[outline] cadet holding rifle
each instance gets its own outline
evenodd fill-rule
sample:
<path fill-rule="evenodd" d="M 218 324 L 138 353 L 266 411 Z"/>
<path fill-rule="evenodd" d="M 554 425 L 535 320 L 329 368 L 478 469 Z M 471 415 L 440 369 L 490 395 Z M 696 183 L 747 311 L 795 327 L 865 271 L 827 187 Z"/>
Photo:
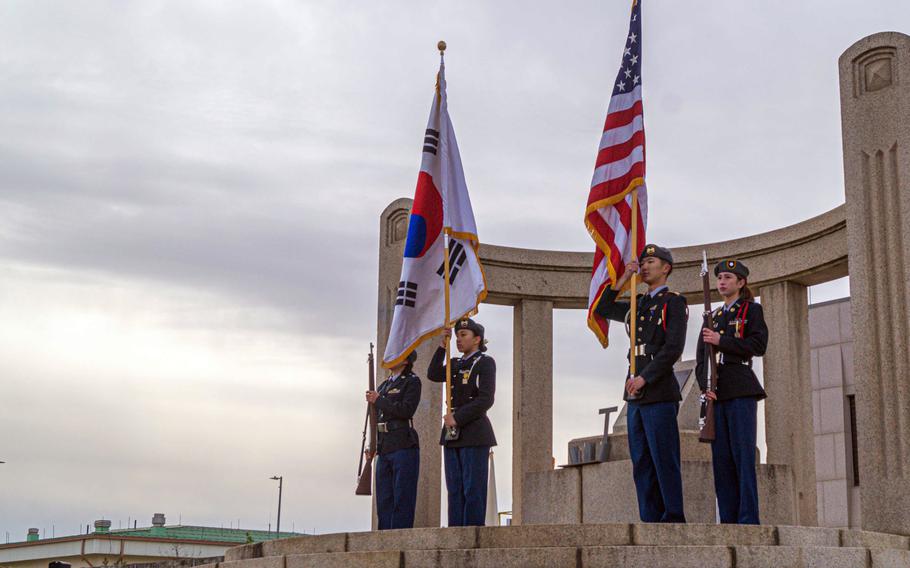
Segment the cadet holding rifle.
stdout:
<path fill-rule="evenodd" d="M 715 438 L 712 444 L 712 455 L 714 480 L 721 523 L 759 524 L 759 510 L 756 471 L 757 402 L 767 396 L 752 369 L 752 358 L 765 354 L 768 338 L 768 329 L 765 323 L 761 305 L 753 301 L 753 295 L 747 284 L 749 269 L 738 260 L 728 259 L 720 262 L 713 268 L 717 280 L 717 289 L 724 301 L 724 305 L 713 312 L 713 329 L 703 328 L 698 340 L 696 375 L 705 397 L 714 401 L 714 418 Z M 707 390 L 706 376 L 709 361 L 705 359 L 705 343 L 714 346 L 714 352 L 719 353 L 715 391 Z"/>
<path fill-rule="evenodd" d="M 624 398 L 627 402 L 628 440 L 641 521 L 646 522 L 685 522 L 680 461 L 680 443 L 677 416 L 681 394 L 672 368 L 684 350 L 688 313 L 685 299 L 669 291 L 666 283 L 674 261 L 669 250 L 649 243 L 644 249 L 638 261 L 629 263 L 624 274 L 612 288 L 605 291 L 596 309 L 596 314 L 608 319 L 623 322 L 630 316 L 630 303 L 616 300 L 618 294 L 633 273 L 639 272 L 650 290 L 638 298 L 636 321 L 628 323 L 636 330 L 634 350 L 636 375 L 626 381 Z"/>
<path fill-rule="evenodd" d="M 420 460 L 418 435 L 412 424 L 412 419 L 420 402 L 422 386 L 419 377 L 411 371 L 417 355 L 413 350 L 403 362 L 391 369 L 389 378 L 381 384 L 376 391 L 366 391 L 366 400 L 378 410 L 377 426 L 376 503 L 379 530 L 407 528 L 412 528 L 414 523 Z"/>

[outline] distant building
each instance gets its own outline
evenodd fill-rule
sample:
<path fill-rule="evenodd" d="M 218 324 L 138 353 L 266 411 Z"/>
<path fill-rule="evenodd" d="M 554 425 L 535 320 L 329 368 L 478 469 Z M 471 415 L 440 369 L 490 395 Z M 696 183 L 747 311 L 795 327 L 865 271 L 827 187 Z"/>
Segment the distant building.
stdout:
<path fill-rule="evenodd" d="M 856 383 L 854 379 L 853 352 L 853 330 L 850 297 L 810 305 L 809 318 L 810 363 L 815 444 L 818 526 L 828 527 L 861 528 L 860 477 L 860 463 L 857 445 Z"/>
<path fill-rule="evenodd" d="M 0 545 L 0 568 L 49 568 L 49 564 L 59 562 L 69 564 L 73 568 L 97 568 L 152 563 L 168 560 L 200 560 L 217 561 L 228 548 L 252 542 L 259 542 L 279 538 L 278 534 L 270 531 L 177 525 L 166 526 L 164 514 L 154 514 L 151 527 L 129 529 L 111 530 L 110 520 L 99 520 L 94 523 L 94 533 L 46 539 L 40 539 L 38 529 L 29 529 L 26 541 Z M 280 537 L 300 536 L 298 533 L 283 532 Z M 67 568 L 56 563 L 53 568 Z"/>

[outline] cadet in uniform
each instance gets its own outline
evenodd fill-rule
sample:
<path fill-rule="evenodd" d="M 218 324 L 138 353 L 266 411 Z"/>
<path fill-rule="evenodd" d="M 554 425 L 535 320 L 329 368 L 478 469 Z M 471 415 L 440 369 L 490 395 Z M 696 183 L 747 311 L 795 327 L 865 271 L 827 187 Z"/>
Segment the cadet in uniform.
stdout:
<path fill-rule="evenodd" d="M 747 284 L 749 269 L 738 260 L 722 260 L 713 270 L 717 278 L 717 288 L 724 301 L 724 306 L 715 310 L 713 317 L 714 329 L 703 328 L 698 341 L 696 375 L 702 390 L 706 389 L 706 364 L 703 346 L 705 342 L 715 346 L 715 351 L 718 355 L 718 374 L 715 392 L 704 394 L 714 401 L 716 439 L 712 443 L 714 480 L 721 523 L 759 524 L 759 510 L 756 475 L 757 402 L 767 396 L 752 369 L 752 357 L 764 355 L 767 346 L 768 332 L 761 305 L 754 302 L 752 293 Z"/>
<path fill-rule="evenodd" d="M 462 319 L 455 325 L 456 345 L 463 357 L 451 359 L 452 407 L 446 415 L 440 442 L 444 447 L 444 465 L 448 497 L 448 526 L 483 526 L 485 522 L 490 449 L 496 442 L 492 426 L 486 414 L 494 403 L 496 372 L 495 359 L 485 354 L 484 327 L 470 319 Z M 428 368 L 427 378 L 435 382 L 446 382 L 446 346 L 452 333 L 447 330 Z M 457 439 L 448 439 L 446 433 L 451 426 L 457 428 Z"/>
<path fill-rule="evenodd" d="M 391 376 L 379 386 L 378 391 L 367 391 L 366 400 L 375 405 L 377 412 L 377 431 L 376 502 L 379 530 L 412 528 L 414 523 L 420 462 L 418 435 L 411 422 L 420 401 L 422 386 L 419 377 L 411 371 L 417 354 L 412 351 L 403 363 L 391 369 Z"/>
<path fill-rule="evenodd" d="M 682 297 L 669 291 L 666 282 L 672 269 L 673 259 L 669 250 L 649 243 L 644 249 L 638 261 L 629 263 L 623 276 L 612 288 L 605 290 L 595 312 L 604 318 L 624 322 L 630 315 L 630 303 L 615 301 L 619 291 L 634 272 L 640 271 L 642 280 L 649 286 L 649 292 L 638 297 L 636 322 L 630 322 L 636 329 L 635 357 L 637 376 L 627 379 L 624 398 L 627 402 L 628 439 L 641 521 L 646 522 L 685 522 L 680 459 L 680 442 L 677 417 L 681 397 L 679 385 L 672 368 L 684 350 L 688 314 L 686 302 Z"/>

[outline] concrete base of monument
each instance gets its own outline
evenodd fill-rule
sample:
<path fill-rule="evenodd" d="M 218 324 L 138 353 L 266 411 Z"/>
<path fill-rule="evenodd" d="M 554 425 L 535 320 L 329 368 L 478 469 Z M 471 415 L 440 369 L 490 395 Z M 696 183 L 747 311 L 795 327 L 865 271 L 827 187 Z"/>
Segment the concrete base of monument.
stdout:
<path fill-rule="evenodd" d="M 196 568 L 367 568 L 513 568 L 559 567 L 582 568 L 618 567 L 729 568 L 893 568 L 910 566 L 910 537 L 841 529 L 780 526 L 753 526 L 690 524 L 594 524 L 588 525 L 540 525 L 401 530 L 361 533 L 345 533 L 298 537 L 232 548 L 227 551 L 224 562 Z"/>
<path fill-rule="evenodd" d="M 712 461 L 712 452 L 710 443 L 700 443 L 698 431 L 693 430 L 679 429 L 681 460 Z M 568 445 L 570 456 L 574 451 L 581 461 L 596 461 L 596 457 L 601 454 L 602 436 L 592 436 L 570 440 Z M 630 460 L 628 441 L 628 434 L 624 430 L 608 434 L 609 442 L 606 461 Z M 760 462 L 760 452 L 756 447 L 756 462 Z"/>
<path fill-rule="evenodd" d="M 631 461 L 627 459 L 525 474 L 523 484 L 524 489 L 521 524 L 580 524 L 626 522 L 639 522 L 637 499 L 633 479 Z M 788 465 L 760 464 L 757 469 L 759 492 L 760 518 L 764 524 L 795 524 L 795 513 L 792 475 Z M 681 461 L 684 493 L 684 504 L 687 521 L 698 523 L 714 523 L 717 519 L 712 467 L 711 462 L 698 460 Z"/>

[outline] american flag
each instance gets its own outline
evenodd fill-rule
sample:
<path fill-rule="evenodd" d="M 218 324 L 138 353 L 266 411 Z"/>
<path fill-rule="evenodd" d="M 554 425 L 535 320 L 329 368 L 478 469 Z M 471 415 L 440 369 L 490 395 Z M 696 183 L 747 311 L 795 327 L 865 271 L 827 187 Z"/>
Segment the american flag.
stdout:
<path fill-rule="evenodd" d="M 614 83 L 606 119 L 599 147 L 585 215 L 585 224 L 596 244 L 589 296 L 588 324 L 605 348 L 608 343 L 608 322 L 593 312 L 605 289 L 623 275 L 627 263 L 638 256 L 644 246 L 647 217 L 647 193 L 645 183 L 645 143 L 641 89 L 641 0 L 633 0 L 629 29 L 618 74 Z M 632 207 L 632 195 L 637 190 L 638 214 L 636 251 L 631 251 Z"/>

